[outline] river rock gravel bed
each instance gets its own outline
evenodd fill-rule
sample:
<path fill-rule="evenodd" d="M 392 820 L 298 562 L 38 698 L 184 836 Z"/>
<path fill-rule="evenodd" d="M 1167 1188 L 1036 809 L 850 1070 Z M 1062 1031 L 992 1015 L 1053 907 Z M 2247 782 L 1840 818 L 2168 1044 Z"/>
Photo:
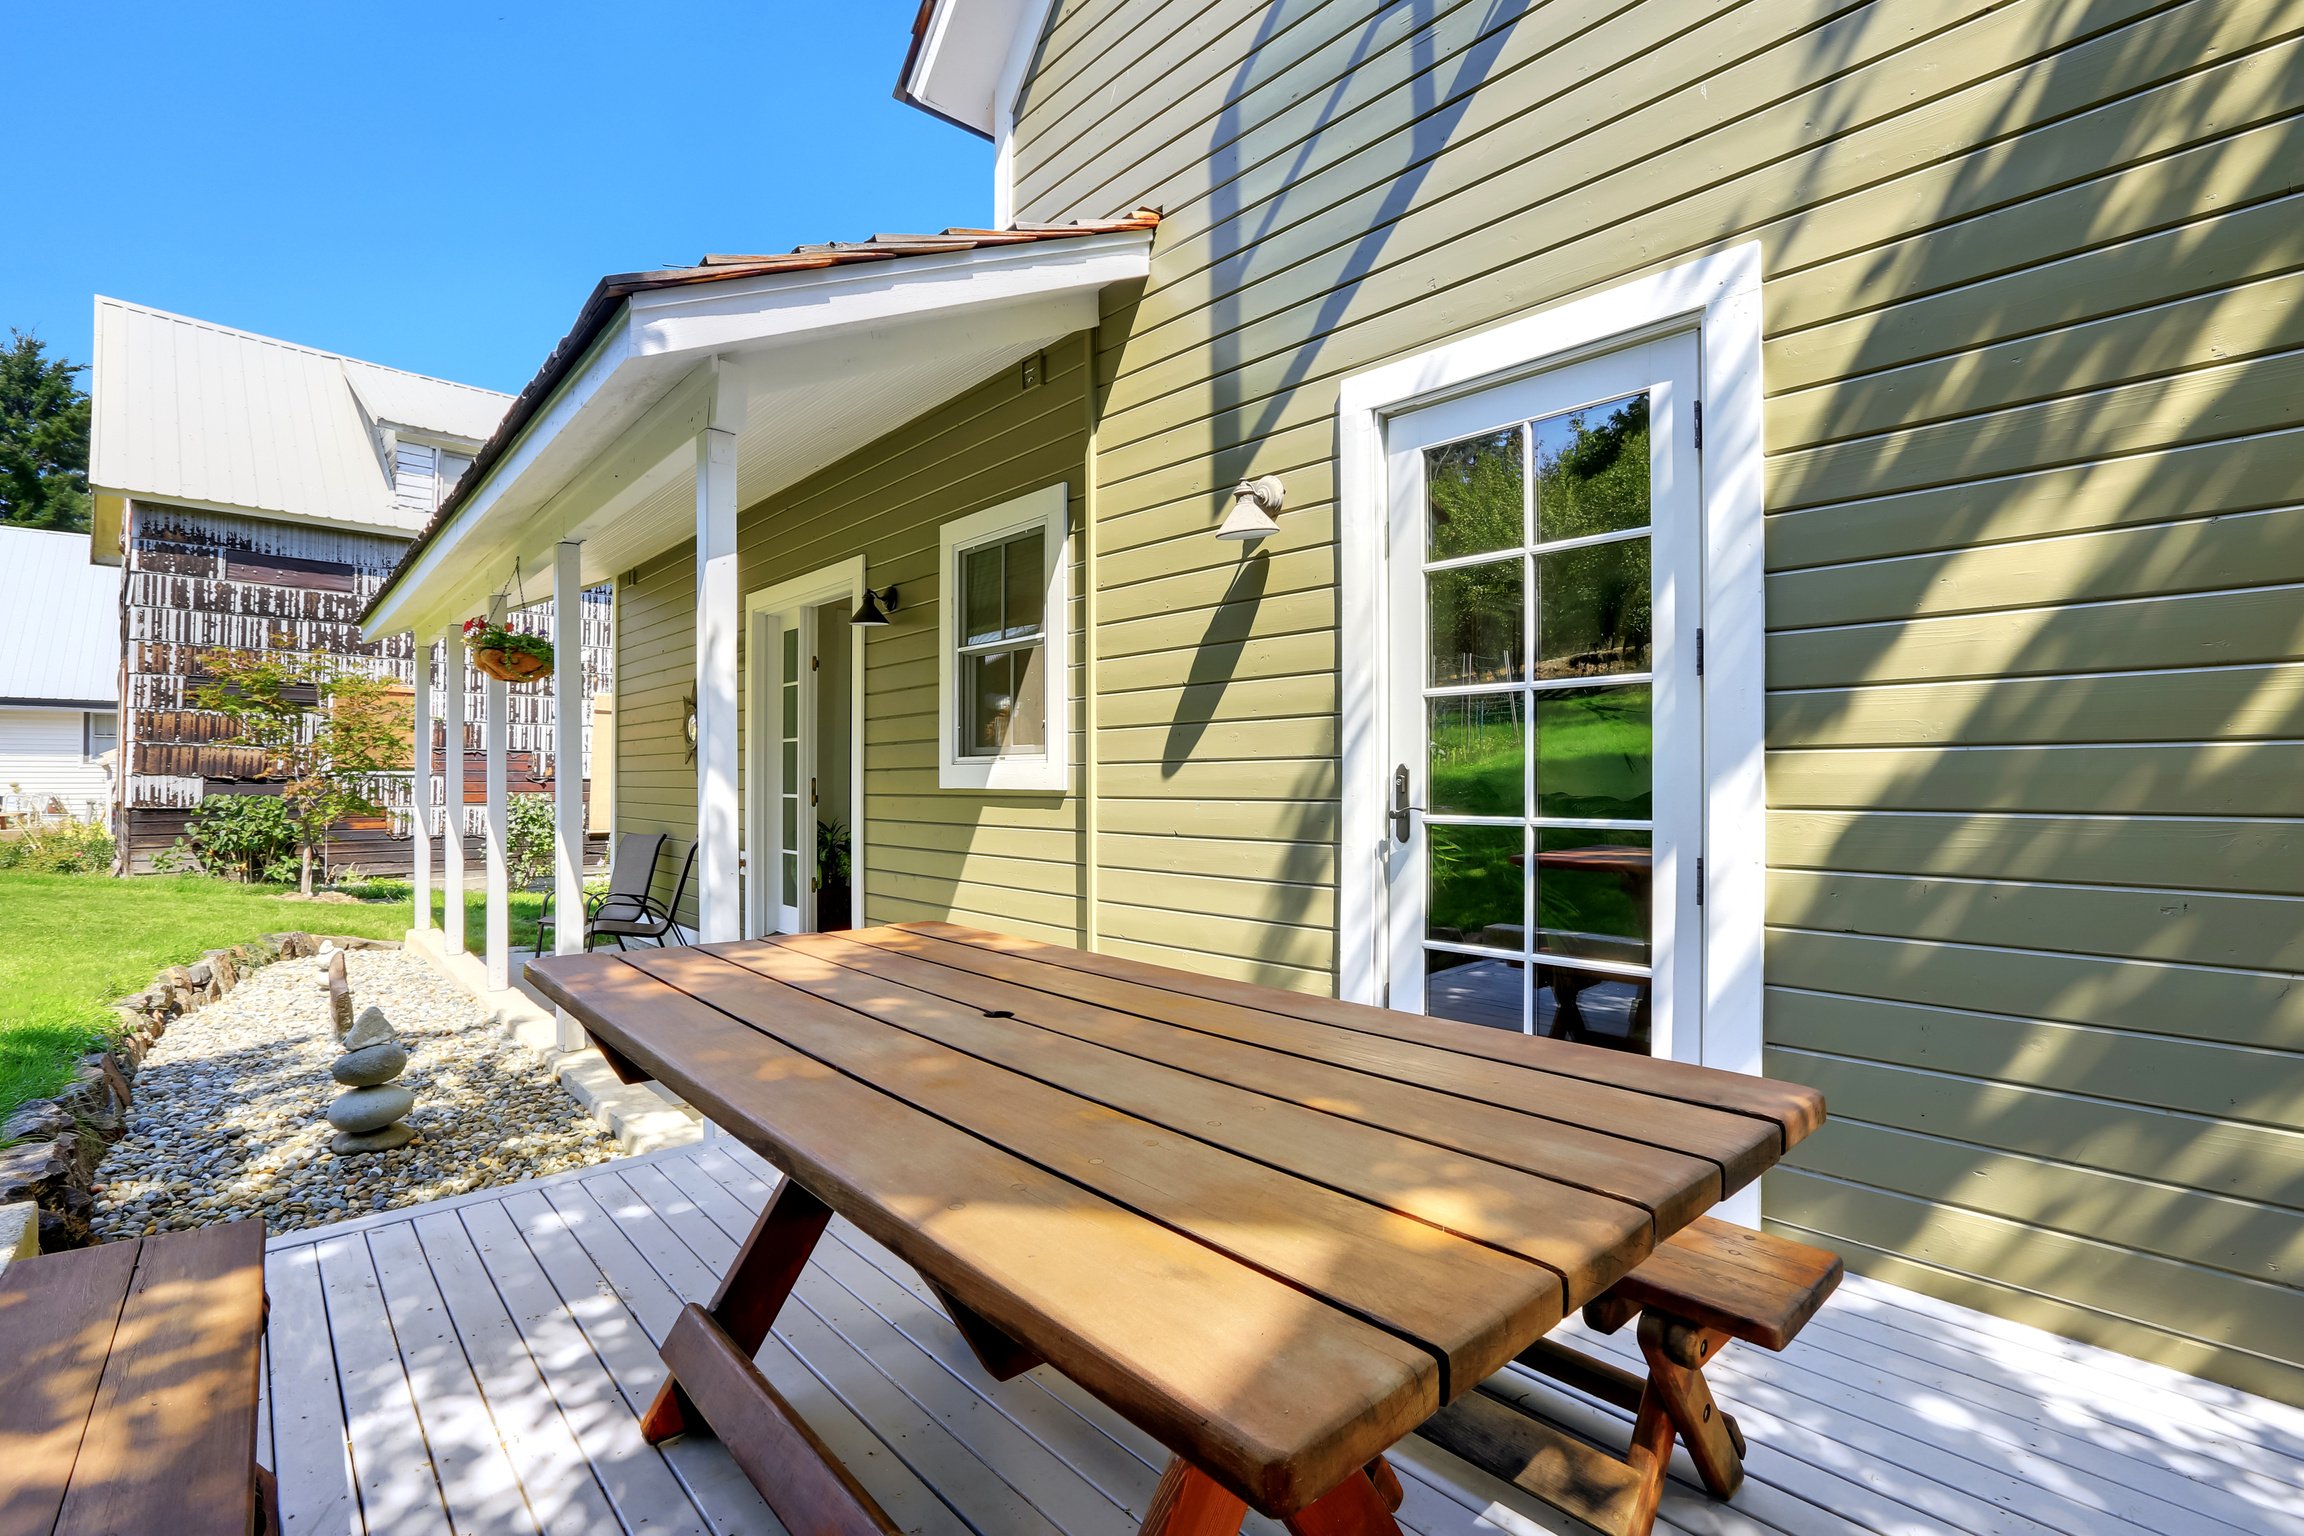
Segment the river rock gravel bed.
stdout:
<path fill-rule="evenodd" d="M 603 1161 L 615 1155 L 615 1144 L 536 1059 L 496 1029 L 466 993 L 415 955 L 389 950 L 349 950 L 348 979 L 356 1005 L 382 1007 L 410 1056 L 398 1084 L 416 1095 L 407 1120 L 418 1139 L 397 1151 L 350 1156 L 332 1154 L 324 1111 L 343 1089 L 329 1074 L 340 1051 L 329 1022 L 325 958 L 284 960 L 248 976 L 229 996 L 175 1022 L 147 1055 L 135 1079 L 129 1129 L 97 1169 L 93 1225 L 99 1240 L 114 1240 L 260 1215 L 272 1231 L 297 1230 Z"/>

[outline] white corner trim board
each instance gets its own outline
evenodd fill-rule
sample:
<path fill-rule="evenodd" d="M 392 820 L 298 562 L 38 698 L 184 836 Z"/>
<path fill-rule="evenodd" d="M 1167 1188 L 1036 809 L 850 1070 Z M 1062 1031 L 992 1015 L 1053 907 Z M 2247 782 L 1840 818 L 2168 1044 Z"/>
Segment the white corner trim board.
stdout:
<path fill-rule="evenodd" d="M 1674 1053 L 1718 1068 L 1757 1073 L 1761 1062 L 1761 959 L 1764 859 L 1761 247 L 1747 242 L 1351 376 L 1342 385 L 1338 406 L 1340 586 L 1341 671 L 1343 771 L 1339 867 L 1339 995 L 1375 1003 L 1384 997 L 1383 848 L 1387 825 L 1384 703 L 1393 657 L 1407 642 L 1388 635 L 1385 423 L 1396 415 L 1639 341 L 1694 330 L 1699 340 L 1702 417 L 1701 487 L 1704 659 L 1703 725 L 1704 847 L 1703 1013 L 1698 1034 Z"/>

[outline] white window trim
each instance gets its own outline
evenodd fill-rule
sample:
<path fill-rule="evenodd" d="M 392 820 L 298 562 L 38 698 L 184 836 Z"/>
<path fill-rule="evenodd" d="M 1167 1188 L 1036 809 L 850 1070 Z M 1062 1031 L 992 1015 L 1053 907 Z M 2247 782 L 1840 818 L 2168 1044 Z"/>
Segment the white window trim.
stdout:
<path fill-rule="evenodd" d="M 940 529 L 940 615 L 938 623 L 938 768 L 940 789 L 1062 794 L 1069 788 L 1069 577 L 1070 543 L 1067 484 L 1060 482 L 942 525 Z M 961 619 L 959 560 L 963 551 L 1037 528 L 1043 530 L 1047 580 L 1044 614 L 1045 753 L 962 758 L 955 749 L 957 722 L 956 676 Z"/>
<path fill-rule="evenodd" d="M 1702 1024 L 1676 1051 L 1709 1066 L 1756 1074 L 1761 1067 L 1764 862 L 1763 507 L 1760 247 L 1749 242 L 1353 376 L 1342 384 L 1338 409 L 1339 453 L 1340 632 L 1355 639 L 1340 648 L 1344 751 L 1339 862 L 1339 996 L 1372 1004 L 1383 999 L 1386 799 L 1384 703 L 1393 651 L 1384 581 L 1387 515 L 1385 424 L 1388 417 L 1606 351 L 1646 336 L 1697 330 L 1703 427 L 1701 523 L 1704 546 L 1704 915 Z"/>
<path fill-rule="evenodd" d="M 87 710 L 82 712 L 83 761 L 89 763 L 99 762 L 103 754 L 97 748 L 93 722 L 100 716 L 109 717 L 114 721 L 112 746 L 103 749 L 107 751 L 116 749 L 118 742 L 117 710 Z"/>

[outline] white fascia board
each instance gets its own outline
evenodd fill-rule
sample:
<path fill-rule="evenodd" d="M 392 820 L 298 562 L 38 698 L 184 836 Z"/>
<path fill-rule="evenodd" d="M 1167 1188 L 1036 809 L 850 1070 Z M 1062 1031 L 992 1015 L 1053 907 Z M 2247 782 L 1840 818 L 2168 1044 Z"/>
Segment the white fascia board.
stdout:
<path fill-rule="evenodd" d="M 486 477 L 457 511 L 454 522 L 434 539 L 411 570 L 395 583 L 363 627 L 364 637 L 371 641 L 412 628 L 421 611 L 433 605 L 423 595 L 453 571 L 468 568 L 490 516 L 522 476 L 587 407 L 605 393 L 616 373 L 632 356 L 628 323 L 606 327 L 585 358 L 540 412 L 526 425 L 514 447 L 493 465 Z"/>
<path fill-rule="evenodd" d="M 941 0 L 934 8 L 905 89 L 914 99 L 944 117 L 993 138 L 1003 102 L 1000 94 L 1018 35 L 1032 26 L 1031 36 L 1038 37 L 1036 23 L 1044 23 L 1049 0 Z"/>
<path fill-rule="evenodd" d="M 634 350 L 641 355 L 689 354 L 697 356 L 769 350 L 785 342 L 829 336 L 843 329 L 866 329 L 976 306 L 993 306 L 1144 279 L 1149 273 L 1150 233 L 1124 230 L 1113 234 L 988 247 L 656 290 L 633 296 L 630 306 Z"/>

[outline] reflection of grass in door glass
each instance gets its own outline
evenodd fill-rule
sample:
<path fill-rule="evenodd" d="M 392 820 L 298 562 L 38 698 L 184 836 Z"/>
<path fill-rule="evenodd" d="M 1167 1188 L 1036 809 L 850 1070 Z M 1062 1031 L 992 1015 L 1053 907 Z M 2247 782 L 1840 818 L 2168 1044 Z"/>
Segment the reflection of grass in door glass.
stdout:
<path fill-rule="evenodd" d="M 1653 735 L 1650 685 L 1640 684 L 1542 694 L 1537 705 L 1537 809 L 1542 815 L 1647 820 L 1653 813 L 1652 769 Z"/>
<path fill-rule="evenodd" d="M 1482 931 L 1495 924 L 1522 924 L 1522 867 L 1515 861 L 1522 853 L 1522 828 L 1468 827 L 1439 824 L 1428 826 L 1431 879 L 1428 926 L 1433 937 L 1479 943 Z M 1507 941 L 1504 947 L 1517 947 L 1517 941 Z"/>
<path fill-rule="evenodd" d="M 1432 809 L 1449 814 L 1519 816 L 1525 813 L 1525 723 L 1528 704 L 1525 696 L 1487 695 L 1434 701 L 1428 718 Z"/>

